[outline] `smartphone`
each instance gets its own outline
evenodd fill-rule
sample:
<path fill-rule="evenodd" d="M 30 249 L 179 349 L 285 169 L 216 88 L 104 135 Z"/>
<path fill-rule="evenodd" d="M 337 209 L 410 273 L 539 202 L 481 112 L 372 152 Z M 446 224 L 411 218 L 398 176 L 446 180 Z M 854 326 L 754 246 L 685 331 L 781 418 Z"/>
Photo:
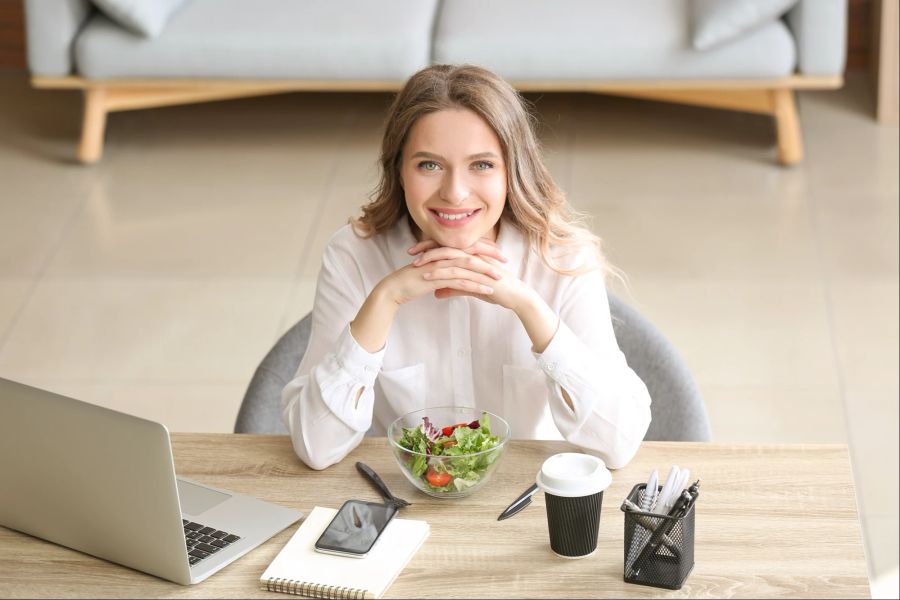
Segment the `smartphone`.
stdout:
<path fill-rule="evenodd" d="M 315 551 L 359 558 L 365 557 L 375 544 L 386 527 L 396 514 L 397 509 L 394 505 L 354 500 L 348 500 L 342 506 L 315 544 Z"/>

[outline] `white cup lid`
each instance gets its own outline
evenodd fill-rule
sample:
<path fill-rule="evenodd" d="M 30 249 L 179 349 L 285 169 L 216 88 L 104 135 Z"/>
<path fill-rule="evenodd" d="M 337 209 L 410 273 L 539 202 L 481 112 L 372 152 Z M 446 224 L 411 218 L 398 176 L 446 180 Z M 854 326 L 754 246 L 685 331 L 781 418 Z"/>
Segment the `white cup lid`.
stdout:
<path fill-rule="evenodd" d="M 612 477 L 603 460 L 595 456 L 578 453 L 561 453 L 552 456 L 545 461 L 536 477 L 536 483 L 545 492 L 556 496 L 567 497 L 577 497 L 591 495 L 605 490 L 611 483 Z"/>

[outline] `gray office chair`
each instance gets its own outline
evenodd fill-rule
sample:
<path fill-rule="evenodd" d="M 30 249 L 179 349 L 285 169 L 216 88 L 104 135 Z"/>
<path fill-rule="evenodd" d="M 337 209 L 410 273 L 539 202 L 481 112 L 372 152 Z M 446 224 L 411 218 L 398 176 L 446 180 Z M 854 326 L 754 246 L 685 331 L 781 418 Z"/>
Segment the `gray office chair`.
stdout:
<path fill-rule="evenodd" d="M 665 441 L 709 441 L 710 431 L 706 411 L 697 387 L 684 361 L 677 351 L 655 326 L 634 309 L 610 294 L 609 299 L 614 328 L 618 343 L 629 365 L 646 384 L 652 399 L 651 409 L 652 421 L 644 440 Z M 293 377 L 307 346 L 310 333 L 311 316 L 307 315 L 284 334 L 262 361 L 251 380 L 240 409 L 235 426 L 235 433 L 259 433 L 282 434 L 288 433 L 281 416 L 281 391 Z"/>

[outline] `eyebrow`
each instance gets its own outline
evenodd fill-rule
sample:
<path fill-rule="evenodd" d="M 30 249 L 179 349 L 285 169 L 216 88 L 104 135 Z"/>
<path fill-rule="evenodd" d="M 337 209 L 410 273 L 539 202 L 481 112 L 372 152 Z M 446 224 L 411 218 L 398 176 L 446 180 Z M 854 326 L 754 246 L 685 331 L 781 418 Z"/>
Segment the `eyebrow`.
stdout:
<path fill-rule="evenodd" d="M 497 154 L 490 151 L 470 155 L 466 158 L 469 160 L 474 160 L 486 158 L 492 158 L 497 159 L 501 158 Z M 418 151 L 411 156 L 410 158 L 422 157 L 442 160 L 446 160 L 443 156 L 425 151 Z"/>

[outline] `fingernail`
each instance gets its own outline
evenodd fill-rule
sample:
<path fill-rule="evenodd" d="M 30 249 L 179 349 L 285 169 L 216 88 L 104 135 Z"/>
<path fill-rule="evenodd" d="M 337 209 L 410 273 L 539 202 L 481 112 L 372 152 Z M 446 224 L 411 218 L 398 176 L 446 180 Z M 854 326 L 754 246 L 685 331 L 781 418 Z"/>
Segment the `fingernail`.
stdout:
<path fill-rule="evenodd" d="M 423 278 L 428 279 L 430 279 L 432 275 L 431 273 L 425 273 L 424 275 L 423 273 Z"/>
<path fill-rule="evenodd" d="M 482 288 L 483 293 L 492 294 L 494 290 L 493 289 L 493 288 L 486 286 L 481 286 Z"/>

